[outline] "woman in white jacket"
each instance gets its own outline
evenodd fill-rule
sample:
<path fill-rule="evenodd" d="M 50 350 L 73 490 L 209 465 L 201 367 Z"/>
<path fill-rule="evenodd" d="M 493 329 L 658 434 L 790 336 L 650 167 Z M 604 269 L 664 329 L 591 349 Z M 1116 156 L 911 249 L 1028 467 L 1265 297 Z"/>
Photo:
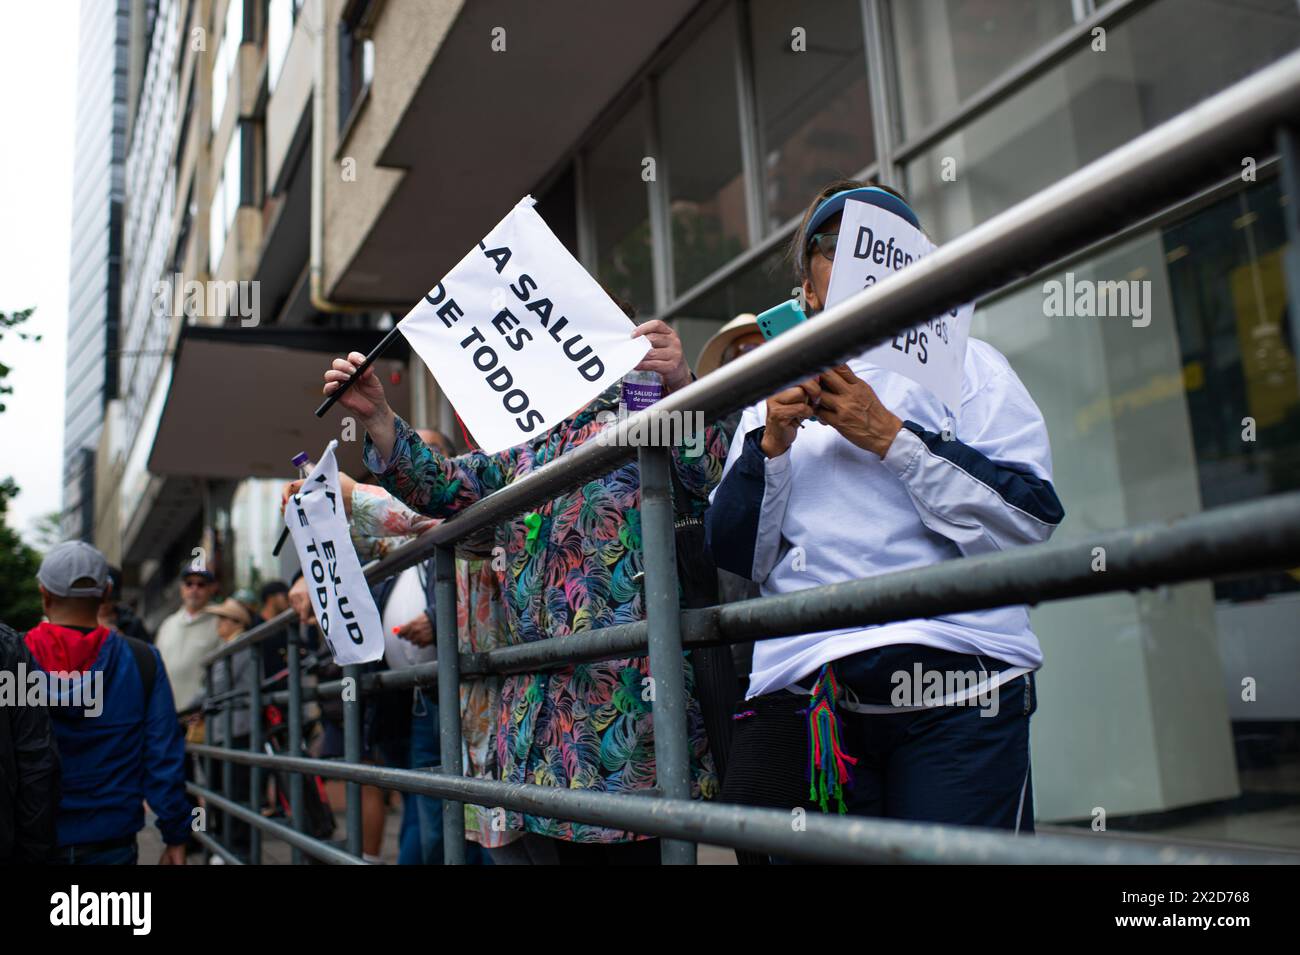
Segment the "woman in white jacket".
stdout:
<path fill-rule="evenodd" d="M 780 594 L 1047 540 L 1064 514 L 1051 483 L 1050 447 L 1042 415 L 1005 358 L 986 342 L 971 339 L 967 348 L 960 408 L 948 409 L 924 387 L 858 357 L 745 410 L 705 522 L 717 565 L 760 583 L 763 595 Z M 806 713 L 809 801 L 840 812 L 1032 831 L 1027 722 L 1036 706 L 1031 677 L 1043 659 L 1024 606 L 1016 606 L 760 641 L 755 648 L 746 713 Z M 881 186 L 846 180 L 830 183 L 809 205 L 791 248 L 810 314 L 824 306 L 845 201 L 869 202 L 920 229 L 916 216 L 900 194 Z"/>

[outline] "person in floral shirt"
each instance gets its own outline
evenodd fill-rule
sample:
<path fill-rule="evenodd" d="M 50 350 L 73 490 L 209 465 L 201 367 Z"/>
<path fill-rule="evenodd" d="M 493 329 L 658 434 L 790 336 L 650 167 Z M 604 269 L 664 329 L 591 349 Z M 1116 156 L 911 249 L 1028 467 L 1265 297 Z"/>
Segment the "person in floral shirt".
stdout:
<path fill-rule="evenodd" d="M 496 528 L 499 574 L 511 645 L 558 638 L 597 628 L 645 619 L 638 465 L 635 461 Z M 573 665 L 540 673 L 505 676 L 498 705 L 496 742 L 499 772 L 503 781 L 614 792 L 642 791 L 655 785 L 652 711 L 645 691 L 649 676 L 648 659 L 641 657 Z M 431 449 L 388 407 L 380 381 L 369 369 L 339 400 L 366 425 L 365 463 L 383 486 L 420 513 L 445 519 L 595 437 L 618 406 L 617 384 L 543 436 L 495 455 L 475 451 L 449 458 Z M 705 431 L 701 452 L 693 457 L 684 448 L 673 449 L 673 463 L 688 500 L 675 502 L 679 511 L 702 514 L 728 453 L 726 435 L 712 426 Z M 560 861 L 586 861 L 565 848 L 569 844 L 629 842 L 643 838 L 631 832 L 510 812 L 509 826 L 557 839 Z M 637 369 L 661 373 L 666 394 L 691 381 L 678 336 L 665 322 L 655 320 L 638 326 L 632 334 L 646 337 L 652 347 Z M 712 798 L 719 788 L 686 660 L 693 797 Z M 355 352 L 325 372 L 325 395 L 353 374 L 365 356 Z"/>
<path fill-rule="evenodd" d="M 510 644 L 498 577 L 491 567 L 491 534 L 485 539 L 462 542 L 456 550 L 458 649 L 460 653 L 486 652 Z M 439 523 L 436 519 L 414 512 L 382 487 L 358 482 L 341 471 L 339 475 L 352 543 L 362 564 L 381 558 Z M 460 709 L 466 776 L 496 779 L 496 710 L 500 695 L 501 677 L 494 675 L 463 678 L 460 683 Z M 465 804 L 466 839 L 490 850 L 503 850 L 523 834 L 494 824 L 492 808 Z M 282 504 L 303 485 L 302 479 L 287 483 L 282 492 Z M 436 699 L 435 689 L 416 690 L 417 708 L 427 699 Z M 432 636 L 422 633 L 408 637 L 421 646 Z M 429 800 L 438 807 L 440 800 Z"/>

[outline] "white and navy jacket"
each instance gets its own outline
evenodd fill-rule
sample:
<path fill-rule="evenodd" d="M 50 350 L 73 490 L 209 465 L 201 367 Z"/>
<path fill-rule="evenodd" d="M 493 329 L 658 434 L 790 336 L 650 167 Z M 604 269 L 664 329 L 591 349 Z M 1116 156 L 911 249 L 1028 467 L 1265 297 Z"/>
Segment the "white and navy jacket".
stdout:
<path fill-rule="evenodd" d="M 884 459 L 854 445 L 829 426 L 808 420 L 787 452 L 769 460 L 759 448 L 766 418 L 765 401 L 745 409 L 705 520 L 709 543 L 718 566 L 759 583 L 765 597 L 1047 540 L 1064 516 L 1051 482 L 1051 456 L 1047 432 L 1040 411 L 1004 357 L 987 342 L 969 340 L 961 405 L 951 416 L 927 388 L 857 358 L 847 364 L 904 423 Z M 779 689 L 811 676 L 825 663 L 872 648 L 905 642 L 991 657 L 1017 668 L 1037 669 L 1043 659 L 1024 606 L 1009 607 L 760 641 L 756 644 L 748 697 Z"/>

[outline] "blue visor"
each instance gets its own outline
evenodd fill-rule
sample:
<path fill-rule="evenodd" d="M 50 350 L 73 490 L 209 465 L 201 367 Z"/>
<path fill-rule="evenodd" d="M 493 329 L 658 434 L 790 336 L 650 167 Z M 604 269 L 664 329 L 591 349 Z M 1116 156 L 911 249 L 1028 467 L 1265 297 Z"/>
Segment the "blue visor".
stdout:
<path fill-rule="evenodd" d="M 834 194 L 823 201 L 818 207 L 809 221 L 805 231 L 804 243 L 806 247 L 820 227 L 837 214 L 842 212 L 847 201 L 852 200 L 865 202 L 895 214 L 906 221 L 915 228 L 920 229 L 919 220 L 906 202 L 879 187 L 867 186 L 845 190 Z"/>

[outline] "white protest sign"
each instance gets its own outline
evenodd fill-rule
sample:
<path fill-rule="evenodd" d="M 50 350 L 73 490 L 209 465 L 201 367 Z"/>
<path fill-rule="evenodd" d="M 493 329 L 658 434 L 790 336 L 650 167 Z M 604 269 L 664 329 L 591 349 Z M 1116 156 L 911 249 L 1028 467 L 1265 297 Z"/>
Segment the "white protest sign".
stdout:
<path fill-rule="evenodd" d="M 296 548 L 320 631 L 329 646 L 335 662 L 341 665 L 365 663 L 379 659 L 385 650 L 380 618 L 351 540 L 340 489 L 335 451 L 338 442 L 332 439 L 321 459 L 305 480 L 298 494 L 293 495 L 285 510 L 285 519 Z"/>
<path fill-rule="evenodd" d="M 524 442 L 560 423 L 637 365 L 651 347 L 644 338 L 630 338 L 634 325 L 545 225 L 529 196 L 521 200 L 404 318 L 398 327 L 426 364 L 471 433 L 487 453 L 494 453 Z"/>
<path fill-rule="evenodd" d="M 936 247 L 923 233 L 898 215 L 865 202 L 850 200 L 845 205 L 827 296 L 827 307 L 838 303 L 933 251 Z M 960 409 L 966 348 L 974 306 L 971 302 L 924 322 L 863 354 L 864 361 L 903 375 L 925 386 L 952 411 Z"/>

